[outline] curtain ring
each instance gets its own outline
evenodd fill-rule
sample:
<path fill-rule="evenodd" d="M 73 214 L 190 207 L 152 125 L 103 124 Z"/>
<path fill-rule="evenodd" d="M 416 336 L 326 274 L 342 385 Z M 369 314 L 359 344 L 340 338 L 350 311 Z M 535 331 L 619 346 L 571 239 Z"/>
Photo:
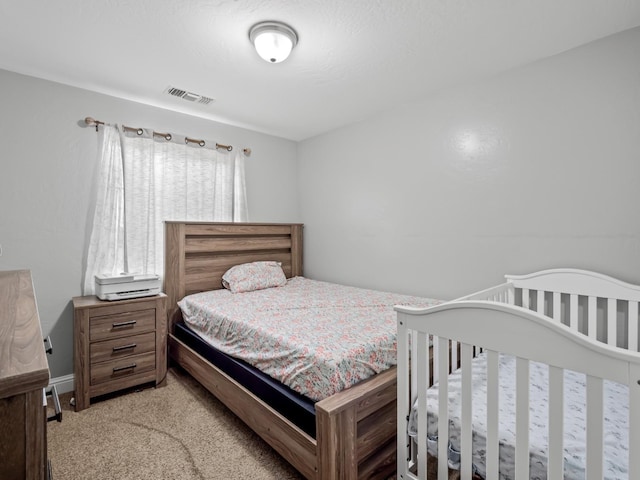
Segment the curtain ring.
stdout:
<path fill-rule="evenodd" d="M 153 135 L 156 136 L 162 137 L 163 138 L 167 141 L 169 141 L 172 139 L 172 135 L 169 133 L 162 133 L 154 131 L 153 130 Z"/>
<path fill-rule="evenodd" d="M 185 137 L 185 144 L 192 143 L 197 143 L 200 147 L 204 147 L 205 145 L 205 141 L 203 140 L 192 139 L 188 137 Z"/>
<path fill-rule="evenodd" d="M 224 149 L 230 152 L 233 150 L 233 146 L 216 143 L 216 149 Z"/>
<path fill-rule="evenodd" d="M 127 127 L 129 126 L 123 125 L 122 127 L 124 131 L 136 132 L 138 136 L 142 135 L 144 132 L 145 131 L 141 128 Z"/>

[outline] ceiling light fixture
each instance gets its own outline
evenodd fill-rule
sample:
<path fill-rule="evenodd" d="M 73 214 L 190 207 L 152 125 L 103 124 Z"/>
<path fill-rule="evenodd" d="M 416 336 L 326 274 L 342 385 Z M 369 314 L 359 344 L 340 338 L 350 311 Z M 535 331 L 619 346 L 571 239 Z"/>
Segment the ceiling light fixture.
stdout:
<path fill-rule="evenodd" d="M 298 39 L 296 32 L 290 27 L 284 23 L 273 21 L 267 21 L 255 24 L 249 31 L 249 38 L 259 55 L 265 60 L 271 63 L 278 63 L 284 61 L 288 56 L 297 43 Z"/>

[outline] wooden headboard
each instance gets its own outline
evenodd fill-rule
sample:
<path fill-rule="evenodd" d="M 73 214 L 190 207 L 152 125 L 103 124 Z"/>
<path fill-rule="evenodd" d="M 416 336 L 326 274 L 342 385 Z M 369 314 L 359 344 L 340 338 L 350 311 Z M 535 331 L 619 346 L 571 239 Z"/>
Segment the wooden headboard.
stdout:
<path fill-rule="evenodd" d="M 173 323 L 176 319 L 177 302 L 185 296 L 197 292 L 222 288 L 222 275 L 233 266 L 244 263 L 271 260 L 281 262 L 286 278 L 303 275 L 302 254 L 302 224 L 262 223 L 215 223 L 193 222 L 165 222 L 165 262 L 164 291 L 167 295 L 167 313 L 169 321 L 169 334 L 173 331 Z"/>

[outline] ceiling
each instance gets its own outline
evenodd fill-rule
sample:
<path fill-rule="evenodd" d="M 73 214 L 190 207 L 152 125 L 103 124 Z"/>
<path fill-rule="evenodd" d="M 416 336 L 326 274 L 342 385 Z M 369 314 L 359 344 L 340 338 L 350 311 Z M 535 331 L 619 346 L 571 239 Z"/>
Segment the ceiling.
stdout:
<path fill-rule="evenodd" d="M 0 68 L 299 141 L 351 123 L 454 84 L 483 78 L 572 48 L 585 43 L 640 25 L 640 0 L 364 0 L 13 0 L 0 2 Z M 287 61 L 271 65 L 258 57 L 247 37 L 250 26 L 263 20 L 279 20 L 290 24 L 299 34 L 299 43 Z M 171 86 L 216 99 L 207 105 L 189 102 L 164 93 Z M 103 119 L 116 122 L 127 119 Z"/>

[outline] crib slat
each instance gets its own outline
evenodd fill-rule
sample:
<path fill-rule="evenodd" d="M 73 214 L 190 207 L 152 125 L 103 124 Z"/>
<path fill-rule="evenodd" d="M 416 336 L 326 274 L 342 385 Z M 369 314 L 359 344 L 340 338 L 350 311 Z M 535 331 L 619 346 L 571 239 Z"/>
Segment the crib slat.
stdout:
<path fill-rule="evenodd" d="M 609 298 L 607 301 L 607 325 L 608 329 L 607 338 L 607 342 L 609 345 L 616 346 L 617 344 L 617 300 L 614 298 Z"/>
<path fill-rule="evenodd" d="M 572 294 L 570 296 L 570 304 L 569 327 L 573 330 L 578 331 L 578 295 Z"/>
<path fill-rule="evenodd" d="M 640 452 L 640 365 L 632 364 L 630 368 L 629 397 L 629 472 L 628 479 L 636 479 L 640 478 L 640 455 L 636 452 Z"/>
<path fill-rule="evenodd" d="M 513 305 L 515 304 L 515 288 L 512 286 L 509 287 L 507 291 L 507 296 L 506 303 Z"/>
<path fill-rule="evenodd" d="M 408 422 L 407 414 L 409 412 L 417 391 L 413 384 L 415 376 L 410 374 L 410 372 L 417 372 L 417 366 L 412 364 L 412 368 L 398 369 L 397 382 L 398 393 L 397 444 L 398 448 L 397 457 L 397 468 L 398 472 L 403 471 L 411 455 L 410 439 L 407 434 Z M 400 320 L 397 325 L 398 333 L 397 353 L 398 365 L 408 365 L 410 356 L 413 359 L 415 355 L 413 351 L 410 353 L 410 348 L 415 348 L 417 339 L 413 331 L 408 331 L 404 322 Z"/>
<path fill-rule="evenodd" d="M 438 405 L 438 479 L 446 479 L 448 475 L 448 442 L 449 434 L 448 425 L 449 421 L 448 414 L 448 391 L 449 347 L 449 342 L 447 338 L 438 337 L 438 368 L 439 372 Z"/>
<path fill-rule="evenodd" d="M 587 333 L 590 338 L 597 340 L 597 297 L 589 296 L 588 299 L 588 329 Z"/>
<path fill-rule="evenodd" d="M 558 322 L 559 323 L 561 323 L 562 319 L 561 318 L 561 292 L 553 292 L 553 309 L 552 318 Z"/>
<path fill-rule="evenodd" d="M 516 360 L 516 437 L 515 460 L 515 476 L 516 480 L 529 480 L 529 360 L 517 357 Z"/>
<path fill-rule="evenodd" d="M 458 342 L 452 340 L 450 344 L 450 356 L 451 358 L 450 363 L 450 367 L 449 371 L 451 372 L 457 369 L 459 364 L 458 359 Z"/>
<path fill-rule="evenodd" d="M 427 389 L 427 380 L 429 375 L 428 348 L 424 348 L 428 343 L 428 335 L 420 330 L 417 334 L 417 342 L 422 348 L 418 348 L 417 357 L 417 367 L 418 411 L 418 430 L 417 449 L 418 453 L 417 464 L 419 478 L 423 480 L 427 479 L 427 454 L 425 446 L 427 445 L 427 403 L 426 399 Z"/>
<path fill-rule="evenodd" d="M 548 480 L 563 480 L 563 445 L 564 423 L 563 419 L 564 403 L 564 370 L 556 367 L 549 366 L 549 433 Z"/>
<path fill-rule="evenodd" d="M 525 288 L 522 288 L 522 307 L 526 309 L 530 309 L 530 294 L 529 289 Z"/>
<path fill-rule="evenodd" d="M 461 344 L 461 370 L 462 374 L 461 383 L 461 394 L 462 398 L 461 409 L 461 480 L 471 480 L 472 474 L 472 371 L 472 366 L 471 362 L 472 356 L 472 346 L 468 344 Z"/>
<path fill-rule="evenodd" d="M 498 362 L 499 354 L 494 351 L 487 351 L 487 433 L 486 456 L 486 478 L 491 479 L 495 479 L 499 478 L 499 470 L 498 435 L 499 407 L 499 371 Z"/>
<path fill-rule="evenodd" d="M 438 337 L 434 336 L 432 338 L 433 344 L 432 342 L 433 354 L 433 368 L 432 375 L 434 385 L 439 379 L 439 346 Z"/>
<path fill-rule="evenodd" d="M 406 347 L 407 351 L 411 352 L 406 354 L 409 355 L 410 368 L 409 371 L 412 372 L 417 372 L 417 351 L 420 349 L 417 345 L 417 332 L 414 330 L 410 330 L 408 334 L 411 337 L 409 346 Z M 410 375 L 410 399 L 411 401 L 415 400 L 418 391 L 417 388 L 417 377 L 413 375 Z"/>
<path fill-rule="evenodd" d="M 638 302 L 634 301 L 628 301 L 628 349 L 632 351 L 639 351 L 638 346 Z"/>
<path fill-rule="evenodd" d="M 586 480 L 601 480 L 603 477 L 603 452 L 604 448 L 603 435 L 603 379 L 591 376 L 587 376 L 587 390 L 586 394 L 587 406 L 587 415 L 586 422 L 587 426 L 586 451 L 587 462 L 586 469 Z"/>
<path fill-rule="evenodd" d="M 402 351 L 400 347 L 400 341 L 398 344 L 398 363 L 401 361 L 400 354 L 406 355 L 407 357 L 406 361 L 410 366 L 407 373 L 406 380 L 409 390 L 407 391 L 408 395 L 409 408 L 417 398 L 418 393 L 417 382 L 417 375 L 410 374 L 409 372 L 417 372 L 417 355 L 420 349 L 417 343 L 418 342 L 417 331 L 405 329 L 407 328 L 400 323 L 398 326 L 398 334 L 399 336 L 401 331 L 406 331 L 407 338 L 409 336 L 409 343 L 406 345 L 402 345 Z"/>
<path fill-rule="evenodd" d="M 545 291 L 541 290 L 537 290 L 537 304 L 536 311 L 544 316 L 545 312 Z"/>

